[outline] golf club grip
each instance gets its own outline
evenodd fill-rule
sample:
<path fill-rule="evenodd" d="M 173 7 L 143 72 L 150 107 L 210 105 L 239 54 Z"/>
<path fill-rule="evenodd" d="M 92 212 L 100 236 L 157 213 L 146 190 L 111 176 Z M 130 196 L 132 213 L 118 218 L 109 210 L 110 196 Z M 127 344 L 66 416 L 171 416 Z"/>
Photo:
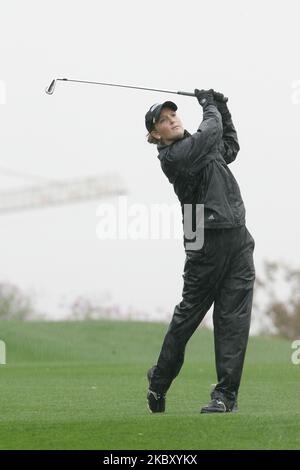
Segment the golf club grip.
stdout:
<path fill-rule="evenodd" d="M 182 91 L 178 91 L 177 94 L 182 95 L 195 97 L 196 96 L 195 93 Z"/>

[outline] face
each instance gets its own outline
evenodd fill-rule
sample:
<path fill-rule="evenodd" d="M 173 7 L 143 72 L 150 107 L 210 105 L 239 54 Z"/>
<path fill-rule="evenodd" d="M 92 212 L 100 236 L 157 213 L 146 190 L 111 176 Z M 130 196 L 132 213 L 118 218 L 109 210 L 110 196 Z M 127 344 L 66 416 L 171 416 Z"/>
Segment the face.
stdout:
<path fill-rule="evenodd" d="M 184 133 L 184 129 L 181 121 L 174 110 L 166 107 L 162 109 L 159 119 L 155 124 L 155 128 L 152 130 L 151 134 L 155 139 L 159 140 L 163 143 L 168 145 L 177 140 L 183 137 Z"/>

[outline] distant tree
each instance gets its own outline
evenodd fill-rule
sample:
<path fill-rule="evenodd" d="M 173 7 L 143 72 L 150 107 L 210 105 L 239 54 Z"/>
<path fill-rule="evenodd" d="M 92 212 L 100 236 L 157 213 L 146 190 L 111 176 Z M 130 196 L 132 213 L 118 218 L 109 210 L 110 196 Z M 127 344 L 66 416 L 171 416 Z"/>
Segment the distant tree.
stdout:
<path fill-rule="evenodd" d="M 111 303 L 110 295 L 106 293 L 101 293 L 103 294 L 98 294 L 96 298 L 90 298 L 83 296 L 79 296 L 71 303 L 70 307 L 70 311 L 69 318 L 72 320 L 89 320 L 106 319 L 110 319 L 119 318 L 120 314 L 119 307 Z"/>
<path fill-rule="evenodd" d="M 0 285 L 0 320 L 9 320 L 13 319 L 20 320 L 28 320 L 33 318 L 35 314 L 32 300 L 29 296 L 24 294 L 18 287 L 10 283 L 2 282 Z"/>
<path fill-rule="evenodd" d="M 283 263 L 279 263 L 266 261 L 264 265 L 264 272 L 263 277 L 257 279 L 255 288 L 256 292 L 261 291 L 265 299 L 264 306 L 260 303 L 255 302 L 256 308 L 261 308 L 261 314 L 269 318 L 273 325 L 276 333 L 291 340 L 300 338 L 300 271 L 292 268 Z"/>

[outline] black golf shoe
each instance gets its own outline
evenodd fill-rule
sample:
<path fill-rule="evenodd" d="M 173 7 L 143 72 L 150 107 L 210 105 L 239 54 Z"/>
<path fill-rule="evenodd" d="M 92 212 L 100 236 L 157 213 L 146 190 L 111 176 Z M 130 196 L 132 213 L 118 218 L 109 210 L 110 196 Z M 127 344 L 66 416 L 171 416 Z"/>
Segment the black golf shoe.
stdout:
<path fill-rule="evenodd" d="M 166 404 L 165 394 L 160 394 L 153 391 L 149 389 L 147 394 L 148 408 L 151 413 L 161 413 L 165 412 L 165 402 Z"/>
<path fill-rule="evenodd" d="M 208 404 L 201 409 L 200 413 L 219 413 L 232 412 L 236 412 L 238 411 L 237 402 L 235 402 L 232 408 L 229 408 L 224 402 L 224 401 L 219 398 L 213 398 Z"/>
<path fill-rule="evenodd" d="M 154 391 L 149 388 L 147 394 L 147 396 L 148 408 L 151 413 L 160 413 L 165 412 L 166 395 L 161 393 L 158 393 Z M 152 368 L 148 370 L 147 375 L 149 386 L 150 387 L 151 378 L 153 373 L 153 369 L 156 367 L 154 365 Z"/>

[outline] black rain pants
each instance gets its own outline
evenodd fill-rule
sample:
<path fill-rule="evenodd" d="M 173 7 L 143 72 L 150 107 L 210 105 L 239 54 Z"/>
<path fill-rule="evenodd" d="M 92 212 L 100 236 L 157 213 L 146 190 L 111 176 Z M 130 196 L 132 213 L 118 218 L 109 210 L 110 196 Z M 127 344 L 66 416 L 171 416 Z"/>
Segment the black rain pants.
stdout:
<path fill-rule="evenodd" d="M 253 253 L 255 242 L 245 225 L 236 228 L 216 229 L 205 229 L 203 247 L 197 251 L 186 251 L 186 255 L 183 278 L 184 282 L 182 300 L 175 308 L 156 366 L 153 367 L 150 388 L 155 391 L 162 393 L 166 393 L 174 379 L 178 374 L 183 364 L 186 344 L 201 322 L 207 312 L 214 302 L 213 318 L 214 328 L 215 360 L 218 383 L 212 393 L 212 397 L 222 397 L 228 407 L 232 407 L 237 398 L 242 372 L 249 333 L 255 275 Z"/>

